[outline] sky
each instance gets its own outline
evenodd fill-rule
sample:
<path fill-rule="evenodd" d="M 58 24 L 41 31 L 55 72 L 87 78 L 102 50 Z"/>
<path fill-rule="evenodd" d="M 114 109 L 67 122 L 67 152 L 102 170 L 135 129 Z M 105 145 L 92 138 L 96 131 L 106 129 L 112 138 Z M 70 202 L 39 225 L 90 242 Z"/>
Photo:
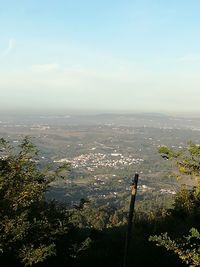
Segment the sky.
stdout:
<path fill-rule="evenodd" d="M 63 110 L 131 112 L 147 112 L 188 113 L 200 114 L 200 14 L 200 0 L 76 0 L 0 0 L 0 110 L 47 110 L 56 111 Z"/>

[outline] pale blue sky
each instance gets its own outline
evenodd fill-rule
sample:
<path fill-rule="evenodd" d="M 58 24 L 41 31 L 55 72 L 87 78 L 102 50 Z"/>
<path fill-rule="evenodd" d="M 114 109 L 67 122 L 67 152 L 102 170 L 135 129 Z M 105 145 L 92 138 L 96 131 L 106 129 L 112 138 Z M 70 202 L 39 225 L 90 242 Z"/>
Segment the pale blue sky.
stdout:
<path fill-rule="evenodd" d="M 112 111 L 132 111 L 179 112 L 200 113 L 200 0 L 194 0 L 122 0 L 70 0 L 0 0 L 0 109 L 15 109 L 60 109 Z"/>

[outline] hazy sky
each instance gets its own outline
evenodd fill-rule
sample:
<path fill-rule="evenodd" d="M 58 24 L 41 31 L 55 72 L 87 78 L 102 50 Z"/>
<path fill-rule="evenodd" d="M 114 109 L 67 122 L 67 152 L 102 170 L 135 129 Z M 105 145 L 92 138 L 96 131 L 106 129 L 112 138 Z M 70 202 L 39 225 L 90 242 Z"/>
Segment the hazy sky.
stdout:
<path fill-rule="evenodd" d="M 0 109 L 47 109 L 110 110 L 139 111 L 196 112 L 200 113 L 200 0 L 76 0 L 0 0 Z"/>

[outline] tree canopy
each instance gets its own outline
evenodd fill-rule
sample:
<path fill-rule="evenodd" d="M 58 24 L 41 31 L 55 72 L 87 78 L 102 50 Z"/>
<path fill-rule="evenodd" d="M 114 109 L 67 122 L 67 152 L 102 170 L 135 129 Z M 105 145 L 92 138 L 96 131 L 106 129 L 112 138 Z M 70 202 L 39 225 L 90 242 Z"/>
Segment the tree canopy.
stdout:
<path fill-rule="evenodd" d="M 192 222 L 196 227 L 191 228 L 187 237 L 185 234 L 176 238 L 171 238 L 167 232 L 159 235 L 151 236 L 150 241 L 156 242 L 157 246 L 165 247 L 169 251 L 171 251 L 177 255 L 183 262 L 192 267 L 200 266 L 200 235 L 199 231 L 200 225 L 200 161 L 200 145 L 194 143 L 190 141 L 186 147 L 174 150 L 165 146 L 160 147 L 159 151 L 164 159 L 173 160 L 177 168 L 179 174 L 178 176 L 180 179 L 183 175 L 189 177 L 195 178 L 196 185 L 191 188 L 189 188 L 185 185 L 178 191 L 175 197 L 174 207 L 171 211 L 170 215 L 176 218 L 181 219 L 190 225 Z"/>
<path fill-rule="evenodd" d="M 61 253 L 66 261 L 73 253 L 73 247 L 75 240 L 71 241 L 69 237 L 74 228 L 69 219 L 70 215 L 69 211 L 64 207 L 52 201 L 46 201 L 45 194 L 51 181 L 59 175 L 58 170 L 54 170 L 47 168 L 42 168 L 38 159 L 38 151 L 34 145 L 30 142 L 29 138 L 25 138 L 21 144 L 17 147 L 13 147 L 5 140 L 1 138 L 0 155 L 0 259 L 6 267 L 11 261 L 15 264 L 20 262 L 24 265 L 30 266 L 44 261 Z"/>

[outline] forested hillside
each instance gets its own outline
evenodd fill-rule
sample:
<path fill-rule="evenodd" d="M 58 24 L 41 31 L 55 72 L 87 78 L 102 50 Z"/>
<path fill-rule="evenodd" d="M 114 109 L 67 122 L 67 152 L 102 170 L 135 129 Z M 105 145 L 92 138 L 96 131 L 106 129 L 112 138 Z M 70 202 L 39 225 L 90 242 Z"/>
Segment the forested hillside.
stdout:
<path fill-rule="evenodd" d="M 122 266 L 123 262 L 125 237 L 127 225 L 128 205 L 119 208 L 109 205 L 98 205 L 89 199 L 80 199 L 80 204 L 73 206 L 59 203 L 54 200 L 47 200 L 46 193 L 51 183 L 56 179 L 67 179 L 71 172 L 70 165 L 66 164 L 57 166 L 41 165 L 39 159 L 39 152 L 29 139 L 25 138 L 19 146 L 12 147 L 5 139 L 1 139 L 0 158 L 0 261 L 2 267 L 21 266 L 64 266 Z M 199 239 L 200 215 L 199 211 L 200 201 L 200 185 L 199 181 L 200 169 L 200 146 L 189 142 L 187 147 L 174 151 L 166 147 L 160 147 L 160 153 L 163 158 L 174 162 L 175 175 L 180 179 L 183 175 L 185 180 L 190 176 L 197 182 L 194 188 L 184 186 L 176 194 L 173 199 L 165 199 L 169 204 L 163 205 L 154 199 L 145 201 L 136 206 L 131 244 L 128 261 L 128 266 L 175 266 L 200 266 Z"/>

